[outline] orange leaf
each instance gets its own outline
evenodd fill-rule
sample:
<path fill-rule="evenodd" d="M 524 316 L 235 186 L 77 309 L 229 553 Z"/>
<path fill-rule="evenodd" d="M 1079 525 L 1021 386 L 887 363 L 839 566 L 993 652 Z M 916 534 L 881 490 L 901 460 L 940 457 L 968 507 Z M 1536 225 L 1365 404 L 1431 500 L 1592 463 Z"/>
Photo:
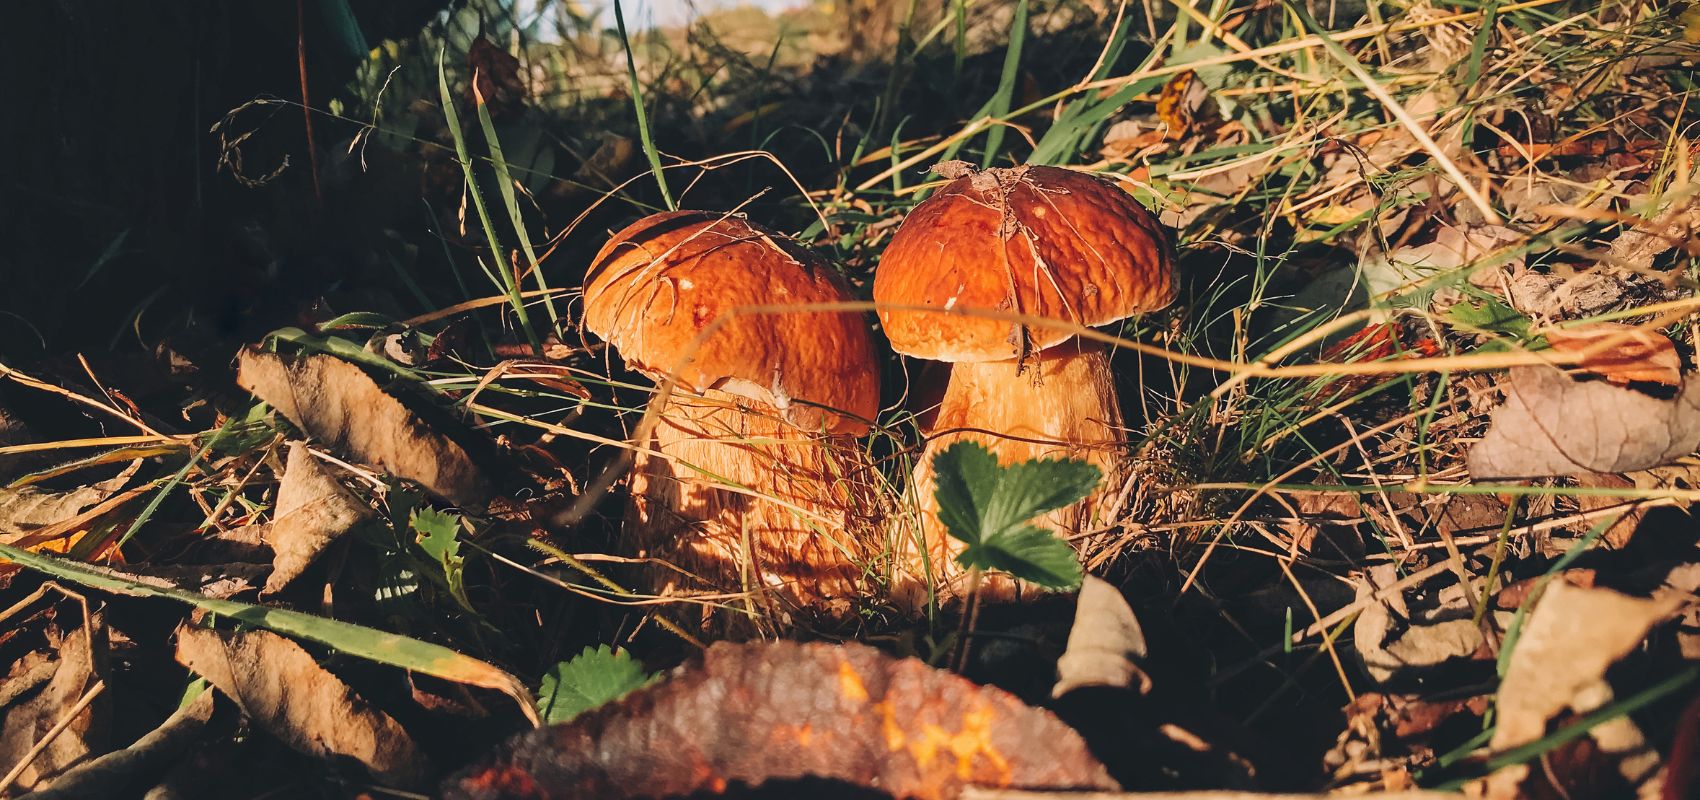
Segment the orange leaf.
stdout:
<path fill-rule="evenodd" d="M 1619 385 L 1642 382 L 1673 386 L 1681 383 L 1681 361 L 1673 342 L 1667 336 L 1632 326 L 1614 323 L 1598 323 L 1575 328 L 1550 330 L 1544 333 L 1555 352 L 1581 356 L 1580 369 Z"/>

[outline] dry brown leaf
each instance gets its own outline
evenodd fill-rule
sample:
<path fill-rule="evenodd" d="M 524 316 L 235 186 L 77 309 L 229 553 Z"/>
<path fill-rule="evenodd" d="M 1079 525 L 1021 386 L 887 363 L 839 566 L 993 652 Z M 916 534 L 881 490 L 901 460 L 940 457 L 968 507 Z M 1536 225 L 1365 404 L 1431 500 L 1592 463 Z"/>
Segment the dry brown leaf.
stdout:
<path fill-rule="evenodd" d="M 417 786 L 430 771 L 408 734 L 392 718 L 367 704 L 342 682 L 318 665 L 310 654 L 293 641 L 265 630 L 228 632 L 184 625 L 177 629 L 177 660 L 233 700 L 254 723 L 295 750 L 324 759 L 349 758 L 361 763 L 378 779 L 397 786 Z"/>
<path fill-rule="evenodd" d="M 1495 753 L 1532 742 L 1546 735 L 1548 723 L 1567 709 L 1581 715 L 1595 710 L 1613 700 L 1605 670 L 1636 648 L 1654 625 L 1670 616 L 1680 604 L 1674 596 L 1651 599 L 1636 598 L 1603 588 L 1580 588 L 1561 581 L 1551 583 L 1536 603 L 1512 655 L 1498 693 L 1495 732 L 1490 744 Z M 1651 753 L 1656 767 L 1657 753 L 1647 749 L 1629 717 L 1619 717 L 1591 729 L 1590 734 L 1607 753 L 1624 753 L 1638 748 Z M 1486 780 L 1488 798 L 1519 797 L 1521 783 L 1530 772 L 1527 764 L 1500 769 Z M 1625 763 L 1619 766 L 1642 773 L 1647 764 Z"/>
<path fill-rule="evenodd" d="M 347 451 L 359 460 L 379 467 L 396 476 L 416 482 L 435 495 L 462 506 L 477 505 L 487 492 L 469 455 L 459 444 L 432 430 L 355 365 L 330 356 L 314 354 L 290 359 L 249 346 L 239 354 L 237 383 L 278 410 L 304 432 L 334 448 Z"/>
<path fill-rule="evenodd" d="M 74 517 L 86 508 L 93 506 L 121 489 L 136 470 L 133 465 L 118 476 L 109 480 L 63 492 L 44 491 L 32 486 L 13 488 L 0 487 L 0 543 L 14 544 L 40 530 Z"/>
<path fill-rule="evenodd" d="M 1653 219 L 1637 225 L 1614 240 L 1610 246 L 1608 253 L 1617 266 L 1635 270 L 1648 270 L 1658 256 L 1680 245 L 1692 245 L 1700 228 L 1700 199 L 1692 197 L 1674 201 Z"/>
<path fill-rule="evenodd" d="M 374 512 L 337 481 L 303 443 L 292 443 L 278 493 L 275 517 L 264 529 L 264 540 L 274 549 L 273 571 L 266 581 L 264 593 L 275 593 L 299 576 L 329 544 L 361 522 L 374 516 Z"/>
<path fill-rule="evenodd" d="M 716 643 L 699 663 L 675 672 L 669 679 L 559 725 L 520 735 L 485 760 L 445 782 L 442 795 L 449 798 L 623 798 L 715 795 L 735 786 L 813 777 L 844 782 L 905 798 L 956 798 L 968 784 L 1037 789 L 1115 789 L 1116 785 L 1076 732 L 1046 711 L 1030 707 L 998 688 L 978 685 L 915 659 L 896 660 L 864 645 L 777 643 L 739 645 Z"/>
<path fill-rule="evenodd" d="M 1509 249 L 1526 240 L 1523 235 L 1504 227 L 1492 225 L 1474 225 L 1462 227 L 1445 227 L 1436 232 L 1433 240 L 1423 244 L 1400 247 L 1384 254 L 1374 253 L 1363 259 L 1360 269 L 1368 292 L 1373 296 L 1401 291 L 1432 280 L 1434 276 L 1481 264 L 1494 265 L 1474 269 L 1469 276 L 1473 283 L 1481 284 L 1492 276 L 1523 267 L 1523 256 L 1510 253 Z"/>
<path fill-rule="evenodd" d="M 480 35 L 472 41 L 467 54 L 467 64 L 473 75 L 468 98 L 475 104 L 486 104 L 491 115 L 499 119 L 524 104 L 527 94 L 526 87 L 520 76 L 522 68 L 519 59 L 494 43 L 487 36 Z"/>
<path fill-rule="evenodd" d="M 1091 686 L 1133 689 L 1144 695 L 1150 690 L 1151 680 L 1137 664 L 1147 656 L 1146 640 L 1137 617 L 1118 589 L 1102 579 L 1087 574 L 1078 593 L 1076 614 L 1064 653 L 1057 663 L 1058 679 L 1052 690 L 1052 697 L 1060 697 L 1074 689 Z"/>
<path fill-rule="evenodd" d="M 56 774 L 106 750 L 109 705 L 104 691 L 82 710 L 75 708 L 100 680 L 88 630 L 101 630 L 98 615 L 87 628 L 80 626 L 56 640 L 50 636 L 51 651 L 32 653 L 14 664 L 0 687 L 0 775 L 11 770 L 54 727 L 70 716 L 73 720 L 16 778 L 12 786 L 26 790 L 45 786 Z"/>
<path fill-rule="evenodd" d="M 1468 453 L 1469 474 L 1477 480 L 1562 476 L 1593 472 L 1627 472 L 1656 466 L 1693 452 L 1700 446 L 1700 379 L 1686 379 L 1675 398 L 1663 399 L 1600 381 L 1578 381 L 1553 366 L 1512 367 L 1506 384 L 1504 405 L 1494 412 L 1488 433 Z"/>
<path fill-rule="evenodd" d="M 1472 619 L 1471 607 L 1455 580 L 1435 593 L 1436 605 L 1413 610 L 1406 605 L 1403 593 L 1395 593 L 1378 602 L 1373 599 L 1379 587 L 1390 586 L 1398 580 L 1397 570 L 1391 563 L 1371 567 L 1357 584 L 1357 602 L 1364 607 L 1352 625 L 1354 649 L 1369 676 L 1378 684 L 1418 677 L 1422 672 L 1447 663 L 1479 657 L 1485 654 L 1483 627 Z"/>
<path fill-rule="evenodd" d="M 1681 359 L 1673 342 L 1666 336 L 1634 326 L 1615 323 L 1597 323 L 1574 328 L 1555 328 L 1543 332 L 1553 350 L 1567 355 L 1584 354 L 1578 368 L 1620 385 L 1636 382 L 1646 382 L 1674 386 L 1681 383 Z"/>

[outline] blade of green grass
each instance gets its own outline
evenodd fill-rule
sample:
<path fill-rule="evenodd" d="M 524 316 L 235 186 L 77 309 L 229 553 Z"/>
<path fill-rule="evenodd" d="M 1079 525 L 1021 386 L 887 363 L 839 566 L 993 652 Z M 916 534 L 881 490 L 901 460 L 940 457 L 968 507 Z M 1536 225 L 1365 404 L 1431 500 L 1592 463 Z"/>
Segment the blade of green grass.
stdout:
<path fill-rule="evenodd" d="M 528 341 L 540 353 L 540 341 L 530 323 L 518 286 L 504 261 L 503 251 L 485 202 L 477 184 L 473 167 L 456 109 L 453 96 L 449 90 L 444 63 L 445 50 L 440 50 L 437 68 L 440 97 L 446 123 L 454 143 L 458 161 L 462 168 L 467 191 L 470 195 L 493 257 L 496 261 L 494 273 L 498 288 L 504 292 Z"/>
<path fill-rule="evenodd" d="M 1499 3 L 1498 0 L 1487 0 L 1482 9 L 1482 19 L 1473 42 L 1467 65 L 1466 86 L 1476 85 L 1481 75 L 1481 67 L 1487 44 L 1492 37 L 1495 26 Z"/>
<path fill-rule="evenodd" d="M 1020 59 L 1026 36 L 1029 8 L 1028 0 L 1018 0 L 998 87 L 983 115 L 1001 118 L 1008 114 L 1018 80 Z M 985 150 L 981 162 L 983 168 L 992 166 L 999 152 L 1006 130 L 1004 125 L 993 125 L 988 133 Z"/>
<path fill-rule="evenodd" d="M 479 94 L 476 98 L 476 111 L 483 134 L 486 140 L 504 207 L 539 290 L 548 292 L 549 288 L 531 242 L 518 201 L 514 185 L 495 127 L 484 98 Z M 551 294 L 543 294 L 544 305 L 553 326 L 558 327 L 559 317 Z"/>
<path fill-rule="evenodd" d="M 678 209 L 667 184 L 657 148 L 654 143 L 639 82 L 633 53 L 623 13 L 622 2 L 615 0 L 613 7 L 617 29 L 626 58 L 628 87 L 635 113 L 640 140 L 665 206 L 669 211 Z"/>
<path fill-rule="evenodd" d="M 287 609 L 260 606 L 230 600 L 211 598 L 189 591 L 147 583 L 125 575 L 67 559 L 48 556 L 0 544 L 0 557 L 26 568 L 90 588 L 131 596 L 170 599 L 279 634 L 315 642 L 351 656 L 430 675 L 450 681 L 492 689 L 512 697 L 534 724 L 538 723 L 534 700 L 522 681 L 490 664 L 435 644 L 364 626 Z"/>

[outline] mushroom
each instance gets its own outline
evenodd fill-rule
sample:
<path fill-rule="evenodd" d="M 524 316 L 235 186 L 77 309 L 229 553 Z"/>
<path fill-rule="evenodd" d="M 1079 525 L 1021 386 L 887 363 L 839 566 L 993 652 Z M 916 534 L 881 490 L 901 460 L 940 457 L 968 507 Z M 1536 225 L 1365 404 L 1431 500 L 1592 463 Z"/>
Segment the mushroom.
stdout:
<path fill-rule="evenodd" d="M 585 327 L 613 345 L 630 367 L 655 379 L 677 377 L 671 396 L 655 395 L 650 411 L 660 416 L 652 436 L 637 451 L 632 472 L 630 530 L 638 555 L 652 559 L 647 588 L 658 594 L 741 592 L 753 617 L 772 611 L 811 610 L 833 615 L 847 610 L 875 549 L 868 512 L 874 504 L 872 469 L 855 440 L 878 411 L 879 386 L 870 334 L 862 315 L 838 310 L 738 314 L 697 341 L 715 320 L 742 306 L 838 303 L 851 299 L 846 284 L 823 259 L 784 237 L 737 217 L 685 210 L 648 216 L 619 232 L 597 253 L 584 285 Z"/>
<path fill-rule="evenodd" d="M 953 558 L 962 547 L 951 541 L 937 516 L 931 457 L 964 438 L 984 444 L 1005 464 L 1041 457 L 1080 457 L 1100 467 L 1106 477 L 1094 495 L 1043 520 L 1060 533 L 1076 534 L 1102 523 L 1108 493 L 1118 490 L 1125 474 L 1118 453 L 1127 442 L 1107 352 L 1101 344 L 1082 340 L 1065 326 L 1032 326 L 1001 319 L 916 309 L 985 310 L 1051 319 L 1077 326 L 1099 326 L 1167 306 L 1176 296 L 1171 233 L 1127 193 L 1094 176 L 1045 165 L 975 171 L 961 162 L 946 162 L 934 170 L 952 180 L 909 213 L 884 252 L 875 277 L 873 293 L 884 329 L 895 351 L 914 357 L 952 363 L 949 380 L 913 481 L 921 508 L 919 540 L 907 535 L 914 558 L 924 547 L 927 566 L 917 576 L 935 581 L 942 597 L 957 595 L 962 571 Z M 993 599 L 1013 596 L 1017 583 L 1006 579 L 981 585 Z"/>

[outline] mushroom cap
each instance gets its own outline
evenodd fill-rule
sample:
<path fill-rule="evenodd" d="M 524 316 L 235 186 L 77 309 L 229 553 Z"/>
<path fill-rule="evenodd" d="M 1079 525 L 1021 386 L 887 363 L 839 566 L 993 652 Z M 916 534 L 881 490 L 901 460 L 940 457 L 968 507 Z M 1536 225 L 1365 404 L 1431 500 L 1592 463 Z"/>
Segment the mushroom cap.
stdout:
<path fill-rule="evenodd" d="M 1088 174 L 1042 165 L 972 172 L 959 162 L 941 165 L 939 172 L 956 178 L 912 210 L 886 248 L 875 277 L 873 296 L 881 304 L 1013 312 L 1094 327 L 1167 306 L 1176 296 L 1171 233 L 1125 191 Z M 986 317 L 884 308 L 878 314 L 894 349 L 908 355 L 942 361 L 985 361 L 1015 359 L 1073 338 L 1075 332 L 1059 327 L 1034 327 Z"/>
<path fill-rule="evenodd" d="M 722 315 L 742 306 L 836 303 L 852 299 L 847 285 L 821 257 L 785 237 L 742 219 L 708 212 L 678 211 L 644 217 L 613 236 L 593 260 L 584 285 L 585 327 L 614 346 L 632 368 L 658 378 L 677 370 L 680 384 L 694 393 L 717 389 L 773 407 L 798 426 L 843 433 L 862 432 L 878 412 L 879 385 L 870 333 L 860 313 L 807 311 L 741 314 L 730 319 L 703 342 L 688 364 L 682 364 L 700 333 Z"/>

